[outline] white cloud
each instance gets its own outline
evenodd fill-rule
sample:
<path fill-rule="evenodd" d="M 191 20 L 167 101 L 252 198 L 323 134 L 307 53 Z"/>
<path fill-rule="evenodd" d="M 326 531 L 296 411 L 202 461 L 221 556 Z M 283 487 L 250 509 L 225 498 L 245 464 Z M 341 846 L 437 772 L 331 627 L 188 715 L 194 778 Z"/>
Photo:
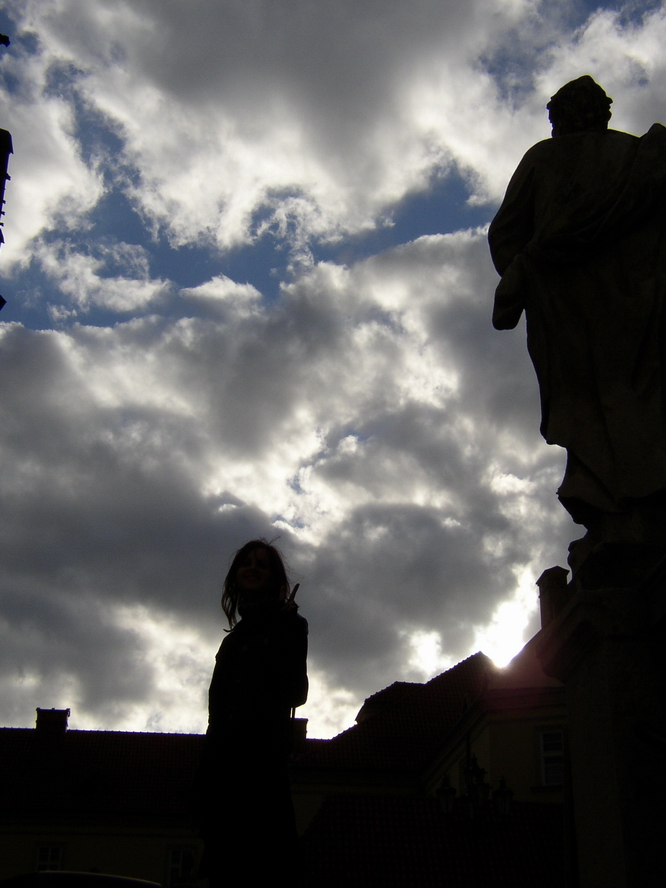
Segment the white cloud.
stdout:
<path fill-rule="evenodd" d="M 595 13 L 573 39 L 553 52 L 552 64 L 542 73 L 538 87 L 542 93 L 552 94 L 566 81 L 590 72 L 614 100 L 611 126 L 641 135 L 656 121 L 666 119 L 666 98 L 664 92 L 666 65 L 660 48 L 666 38 L 666 11 L 661 7 L 645 14 L 639 23 L 627 24 L 620 13 L 601 10 Z"/>
<path fill-rule="evenodd" d="M 224 275 L 220 275 L 207 282 L 196 287 L 183 289 L 180 294 L 187 299 L 205 302 L 222 303 L 229 310 L 246 314 L 260 309 L 259 302 L 262 296 L 255 287 L 249 284 L 239 284 Z"/>
<path fill-rule="evenodd" d="M 35 85 L 16 94 L 0 91 L 0 116 L 4 128 L 9 129 L 12 135 L 14 150 L 9 166 L 11 181 L 7 186 L 5 197 L 11 207 L 3 255 L 3 264 L 29 260 L 31 240 L 37 236 L 45 225 L 57 227 L 62 231 L 76 227 L 85 213 L 96 204 L 104 191 L 99 173 L 82 162 L 73 130 L 73 115 L 71 106 L 59 96 L 44 96 L 41 91 L 46 71 L 39 57 L 20 58 L 16 61 L 5 54 L 0 63 L 0 70 L 11 73 L 21 82 Z"/>
<path fill-rule="evenodd" d="M 150 280 L 147 256 L 140 246 L 121 243 L 96 243 L 96 256 L 76 251 L 66 242 L 59 241 L 39 244 L 34 254 L 39 260 L 43 270 L 57 285 L 60 291 L 75 308 L 69 310 L 68 316 L 76 316 L 79 309 L 84 313 L 93 307 L 123 312 L 144 308 L 165 293 L 167 285 L 164 280 Z M 120 266 L 127 274 L 114 275 L 104 274 L 109 268 Z M 62 310 L 59 306 L 55 313 L 55 321 Z"/>

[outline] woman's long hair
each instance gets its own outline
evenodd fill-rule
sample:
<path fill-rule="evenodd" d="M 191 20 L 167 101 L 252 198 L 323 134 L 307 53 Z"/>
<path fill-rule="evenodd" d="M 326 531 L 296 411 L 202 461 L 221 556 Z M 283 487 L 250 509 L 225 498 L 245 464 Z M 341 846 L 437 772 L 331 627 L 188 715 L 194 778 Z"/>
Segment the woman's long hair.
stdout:
<path fill-rule="evenodd" d="M 237 621 L 239 598 L 240 591 L 236 583 L 236 576 L 238 568 L 245 558 L 252 550 L 261 548 L 267 551 L 269 555 L 272 575 L 271 579 L 274 586 L 276 599 L 279 599 L 281 593 L 286 595 L 289 591 L 289 581 L 282 555 L 277 548 L 266 540 L 261 538 L 247 542 L 236 552 L 224 581 L 221 606 L 229 622 L 230 629 L 234 627 Z"/>

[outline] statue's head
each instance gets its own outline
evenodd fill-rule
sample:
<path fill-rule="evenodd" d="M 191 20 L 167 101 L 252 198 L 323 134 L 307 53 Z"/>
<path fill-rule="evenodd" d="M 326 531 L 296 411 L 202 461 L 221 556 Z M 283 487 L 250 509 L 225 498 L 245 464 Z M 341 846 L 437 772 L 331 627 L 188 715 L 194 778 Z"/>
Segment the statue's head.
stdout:
<path fill-rule="evenodd" d="M 554 137 L 575 133 L 606 130 L 611 116 L 610 106 L 613 101 L 597 83 L 588 74 L 567 83 L 552 97 L 547 107 Z"/>

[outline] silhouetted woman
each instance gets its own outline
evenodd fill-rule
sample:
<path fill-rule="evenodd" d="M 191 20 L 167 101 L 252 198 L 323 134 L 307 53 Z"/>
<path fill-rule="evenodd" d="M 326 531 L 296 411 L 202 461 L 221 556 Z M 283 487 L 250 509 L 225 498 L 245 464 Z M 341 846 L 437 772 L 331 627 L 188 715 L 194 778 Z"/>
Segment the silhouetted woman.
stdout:
<path fill-rule="evenodd" d="M 306 701 L 308 686 L 306 667 L 308 627 L 290 596 L 289 581 L 279 552 L 265 540 L 252 540 L 237 551 L 225 580 L 222 605 L 231 629 L 219 649 L 209 691 L 209 723 L 199 781 L 202 827 L 205 845 L 202 875 L 207 874 L 212 888 L 222 886 L 265 884 L 289 876 L 296 849 L 296 831 L 287 770 L 292 738 L 291 710 Z"/>

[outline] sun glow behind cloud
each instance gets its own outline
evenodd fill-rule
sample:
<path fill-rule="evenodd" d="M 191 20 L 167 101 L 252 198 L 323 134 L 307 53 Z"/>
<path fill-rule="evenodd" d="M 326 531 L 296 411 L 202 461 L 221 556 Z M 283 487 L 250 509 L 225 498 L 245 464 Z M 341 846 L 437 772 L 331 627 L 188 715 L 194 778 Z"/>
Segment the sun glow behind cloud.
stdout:
<path fill-rule="evenodd" d="M 475 632 L 475 641 L 473 647 L 486 653 L 498 667 L 504 667 L 516 655 L 528 639 L 526 633 L 529 622 L 535 616 L 538 606 L 536 594 L 534 573 L 527 567 L 517 576 L 517 586 L 512 596 L 498 605 L 487 625 L 477 628 Z"/>
<path fill-rule="evenodd" d="M 421 674 L 423 678 L 428 679 L 455 665 L 454 661 L 443 653 L 441 636 L 438 632 L 418 630 L 408 635 L 408 641 L 411 652 L 408 662 L 409 667 Z"/>

